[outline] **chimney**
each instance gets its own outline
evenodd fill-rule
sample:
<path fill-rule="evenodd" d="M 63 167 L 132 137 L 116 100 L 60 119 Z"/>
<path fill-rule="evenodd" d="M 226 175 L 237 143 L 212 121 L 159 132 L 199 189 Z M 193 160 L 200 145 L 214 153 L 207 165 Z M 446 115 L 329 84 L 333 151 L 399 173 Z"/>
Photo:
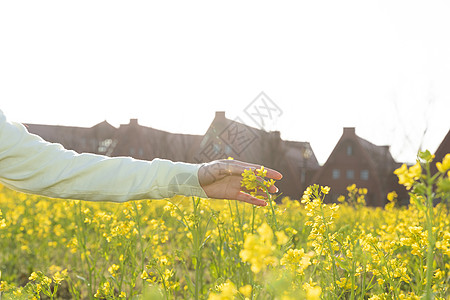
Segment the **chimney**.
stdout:
<path fill-rule="evenodd" d="M 129 125 L 132 126 L 138 126 L 138 119 L 130 119 Z"/>
<path fill-rule="evenodd" d="M 225 115 L 225 111 L 216 111 L 215 115 L 215 119 L 222 120 L 224 120 L 226 118 Z"/>
<path fill-rule="evenodd" d="M 281 131 L 272 131 L 271 134 L 272 135 L 274 139 L 279 140 L 281 139 L 280 132 Z"/>
<path fill-rule="evenodd" d="M 344 127 L 343 130 L 343 135 L 352 135 L 352 136 L 356 135 L 355 131 L 355 127 Z"/>

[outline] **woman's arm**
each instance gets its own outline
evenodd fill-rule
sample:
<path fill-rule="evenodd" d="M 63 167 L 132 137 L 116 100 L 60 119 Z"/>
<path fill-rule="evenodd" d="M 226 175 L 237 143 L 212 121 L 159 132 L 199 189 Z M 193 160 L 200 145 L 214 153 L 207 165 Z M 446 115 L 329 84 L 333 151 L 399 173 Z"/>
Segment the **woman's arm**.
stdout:
<path fill-rule="evenodd" d="M 0 110 L 0 182 L 7 186 L 20 191 L 59 198 L 66 198 L 97 201 L 111 201 L 120 202 L 139 199 L 156 199 L 170 197 L 176 194 L 191 196 L 208 197 L 198 181 L 198 171 L 201 165 L 176 162 L 172 162 L 168 160 L 156 159 L 152 161 L 145 161 L 124 157 L 111 158 L 99 155 L 85 153 L 81 154 L 64 149 L 61 145 L 47 142 L 35 135 L 29 133 L 23 125 L 7 121 L 4 115 Z"/>

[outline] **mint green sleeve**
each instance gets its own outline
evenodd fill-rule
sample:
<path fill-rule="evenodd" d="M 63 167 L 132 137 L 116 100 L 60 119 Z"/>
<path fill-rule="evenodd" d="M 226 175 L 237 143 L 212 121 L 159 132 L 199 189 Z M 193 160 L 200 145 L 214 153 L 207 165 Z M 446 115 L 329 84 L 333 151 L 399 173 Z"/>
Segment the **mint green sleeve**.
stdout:
<path fill-rule="evenodd" d="M 23 125 L 7 121 L 4 115 L 0 110 L 0 182 L 6 186 L 19 191 L 57 198 L 66 198 L 93 201 L 106 201 L 121 202 L 142 199 L 158 199 L 171 197 L 177 195 L 207 197 L 198 180 L 198 170 L 200 165 L 157 159 L 150 161 L 138 160 L 127 157 L 117 157 L 113 158 L 99 155 L 85 153 L 81 154 L 65 149 L 59 144 L 46 142 L 38 136 L 29 133 Z"/>

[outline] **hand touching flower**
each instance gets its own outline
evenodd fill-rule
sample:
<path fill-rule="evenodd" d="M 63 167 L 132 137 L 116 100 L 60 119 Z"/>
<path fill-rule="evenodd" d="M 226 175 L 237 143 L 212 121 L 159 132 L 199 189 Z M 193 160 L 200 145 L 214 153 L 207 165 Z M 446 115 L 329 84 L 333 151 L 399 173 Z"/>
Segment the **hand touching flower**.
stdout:
<path fill-rule="evenodd" d="M 235 160 L 231 160 L 221 159 L 205 164 L 200 167 L 198 175 L 200 184 L 209 198 L 237 200 L 260 206 L 266 206 L 267 202 L 256 197 L 266 195 L 261 191 L 255 191 L 255 183 L 251 184 L 250 179 L 255 179 L 265 177 L 270 183 L 269 192 L 274 193 L 279 190 L 274 184 L 274 180 L 278 180 L 282 178 L 282 174 L 274 170 L 262 168 L 258 165 Z M 241 186 L 241 181 L 249 183 Z M 248 180 L 245 181 L 246 173 L 248 176 Z M 253 174 L 254 178 L 250 175 Z"/>

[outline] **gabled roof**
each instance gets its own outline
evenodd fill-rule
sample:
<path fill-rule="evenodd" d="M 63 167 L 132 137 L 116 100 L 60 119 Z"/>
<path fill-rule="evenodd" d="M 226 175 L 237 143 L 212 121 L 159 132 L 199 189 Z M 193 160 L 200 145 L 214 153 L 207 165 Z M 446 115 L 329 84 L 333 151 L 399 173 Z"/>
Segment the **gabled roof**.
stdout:
<path fill-rule="evenodd" d="M 219 111 L 212 122 L 204 136 L 200 144 L 199 159 L 216 159 L 216 157 L 208 157 L 201 151 L 208 148 L 211 144 L 215 144 L 219 150 L 217 152 L 218 158 L 226 158 L 227 156 L 253 163 L 272 162 L 275 164 L 279 161 L 288 159 L 295 166 L 300 166 L 314 168 L 318 168 L 318 162 L 309 142 L 287 141 L 281 139 L 279 131 L 266 132 L 266 131 L 249 126 L 238 121 L 227 119 L 224 112 Z"/>
<path fill-rule="evenodd" d="M 97 153 L 99 140 L 100 141 L 111 138 L 114 133 L 116 128 L 109 124 L 108 122 L 104 121 L 90 128 L 84 127 L 65 126 L 55 125 L 25 124 L 25 125 L 29 132 L 38 135 L 48 142 L 61 143 L 65 148 L 80 152 L 84 152 Z"/>
<path fill-rule="evenodd" d="M 386 175 L 387 171 L 392 169 L 396 164 L 396 163 L 391 154 L 388 146 L 384 145 L 380 146 L 375 145 L 368 141 L 356 135 L 358 143 L 367 151 L 368 157 L 373 165 L 374 169 L 376 169 L 379 175 L 382 176 Z"/>
<path fill-rule="evenodd" d="M 216 112 L 216 115 L 205 135 L 201 143 L 196 158 L 196 162 L 205 162 L 221 158 L 232 157 L 235 159 L 261 165 L 278 170 L 283 174 L 283 179 L 277 185 L 284 194 L 291 197 L 300 198 L 306 183 L 306 177 L 320 167 L 309 142 L 288 141 L 282 140 L 278 131 L 268 132 L 246 125 L 238 121 L 226 119 L 224 112 Z"/>
<path fill-rule="evenodd" d="M 448 153 L 450 153 L 450 129 L 440 144 L 435 152 L 436 159 L 442 160 L 444 156 Z"/>
<path fill-rule="evenodd" d="M 132 155 L 138 158 L 152 159 L 157 158 L 169 159 L 175 161 L 193 162 L 192 158 L 199 147 L 202 137 L 199 135 L 179 134 L 139 125 L 136 120 L 131 119 L 129 124 L 123 124 L 117 129 L 113 138 L 116 142 L 113 146 L 114 148 L 111 152 L 111 156 Z M 131 148 L 137 153 L 129 153 Z"/>
<path fill-rule="evenodd" d="M 324 171 L 326 166 L 332 161 L 341 143 L 347 140 L 350 140 L 354 142 L 356 146 L 358 146 L 363 149 L 362 153 L 366 160 L 373 170 L 375 170 L 378 176 L 374 179 L 379 180 L 381 176 L 386 176 L 397 164 L 393 158 L 389 150 L 389 146 L 379 146 L 372 143 L 356 135 L 355 128 L 351 127 L 349 128 L 344 128 L 343 133 L 341 137 L 330 155 L 325 163 L 314 176 L 313 181 L 317 181 L 321 176 Z"/>

